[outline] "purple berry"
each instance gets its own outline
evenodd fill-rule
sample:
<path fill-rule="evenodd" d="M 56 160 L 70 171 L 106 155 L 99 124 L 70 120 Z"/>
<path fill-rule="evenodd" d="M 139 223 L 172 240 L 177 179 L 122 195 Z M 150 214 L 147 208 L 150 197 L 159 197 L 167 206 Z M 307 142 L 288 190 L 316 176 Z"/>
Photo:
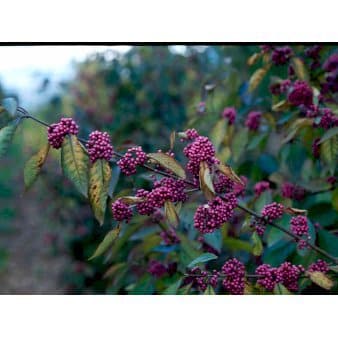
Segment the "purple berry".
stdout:
<path fill-rule="evenodd" d="M 113 147 L 112 147 L 109 134 L 105 132 L 95 131 L 91 133 L 90 132 L 89 139 L 86 145 L 90 158 L 91 162 L 93 163 L 98 159 L 104 159 L 108 161 L 110 160 L 113 154 Z"/>
<path fill-rule="evenodd" d="M 138 165 L 142 165 L 146 162 L 147 158 L 147 157 L 146 153 L 144 153 L 141 147 L 137 146 L 138 147 L 133 147 L 129 149 L 128 150 L 125 154 L 117 163 L 123 173 L 128 176 L 132 175 L 136 173 L 136 168 Z"/>
<path fill-rule="evenodd" d="M 282 217 L 284 210 L 284 206 L 281 204 L 274 202 L 270 204 L 264 206 L 261 213 L 263 217 L 265 217 L 270 221 L 277 219 Z"/>
<path fill-rule="evenodd" d="M 69 134 L 77 135 L 79 130 L 78 126 L 72 118 L 61 118 L 61 119 L 59 123 L 55 123 L 49 126 L 48 129 L 48 139 L 49 143 L 53 148 L 58 149 L 61 147 L 65 136 Z"/>
<path fill-rule="evenodd" d="M 132 217 L 132 211 L 130 207 L 130 206 L 125 203 L 120 199 L 118 199 L 114 202 L 113 202 L 111 206 L 112 210 L 112 215 L 114 220 L 119 221 L 124 221 L 129 222 Z"/>
<path fill-rule="evenodd" d="M 239 295 L 244 294 L 245 282 L 245 268 L 244 264 L 235 258 L 229 260 L 223 265 L 222 269 L 222 273 L 226 275 L 223 281 L 223 286 L 230 294 Z"/>

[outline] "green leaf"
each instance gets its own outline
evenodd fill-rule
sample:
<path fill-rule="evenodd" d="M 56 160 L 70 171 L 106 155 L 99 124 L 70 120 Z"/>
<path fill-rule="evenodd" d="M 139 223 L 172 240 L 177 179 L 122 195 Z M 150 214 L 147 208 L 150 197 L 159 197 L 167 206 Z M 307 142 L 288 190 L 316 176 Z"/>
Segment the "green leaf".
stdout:
<path fill-rule="evenodd" d="M 319 230 L 318 233 L 318 241 L 319 247 L 325 250 L 335 257 L 338 257 L 338 237 L 325 230 Z"/>
<path fill-rule="evenodd" d="M 329 290 L 334 286 L 334 282 L 323 273 L 318 271 L 314 271 L 316 272 L 309 272 L 307 273 L 312 281 L 319 286 L 327 290 Z"/>
<path fill-rule="evenodd" d="M 112 198 L 117 184 L 120 176 L 120 169 L 117 165 L 112 168 L 112 170 L 111 179 L 109 184 L 108 193 L 109 197 Z"/>
<path fill-rule="evenodd" d="M 337 162 L 338 152 L 338 135 L 334 135 L 334 136 L 328 139 L 321 144 L 320 151 L 321 157 L 325 163 L 329 165 L 332 174 L 334 173 Z"/>
<path fill-rule="evenodd" d="M 179 223 L 179 218 L 176 210 L 174 204 L 170 201 L 165 201 L 165 205 L 164 206 L 166 219 L 167 219 L 169 224 L 174 227 L 177 227 Z"/>
<path fill-rule="evenodd" d="M 280 283 L 278 283 L 275 287 L 273 291 L 274 294 L 277 295 L 292 295 L 286 287 Z"/>
<path fill-rule="evenodd" d="M 261 239 L 257 233 L 256 231 L 254 232 L 253 233 L 251 239 L 253 243 L 253 246 L 252 251 L 253 255 L 257 256 L 261 256 L 263 251 L 263 245 Z"/>
<path fill-rule="evenodd" d="M 337 135 L 338 135 L 338 127 L 333 127 L 335 128 L 331 128 L 325 132 L 325 134 L 323 135 L 318 143 L 319 144 L 320 144 L 333 137 Z"/>
<path fill-rule="evenodd" d="M 329 266 L 329 268 L 330 270 L 335 272 L 338 273 L 338 265 L 334 265 L 336 266 Z"/>
<path fill-rule="evenodd" d="M 233 159 L 236 163 L 238 161 L 244 151 L 248 141 L 248 130 L 247 128 L 243 128 L 237 132 L 234 137 L 232 144 L 232 147 Z"/>
<path fill-rule="evenodd" d="M 338 188 L 337 188 L 333 191 L 332 196 L 332 204 L 335 210 L 338 211 Z"/>
<path fill-rule="evenodd" d="M 168 287 L 163 293 L 163 295 L 176 295 L 179 288 L 182 282 L 182 279 L 181 278 L 175 282 Z"/>
<path fill-rule="evenodd" d="M 204 253 L 192 261 L 188 266 L 188 268 L 191 268 L 198 264 L 207 262 L 211 260 L 214 260 L 218 258 L 215 254 L 209 253 Z"/>
<path fill-rule="evenodd" d="M 40 172 L 42 167 L 46 160 L 50 147 L 48 143 L 45 145 L 35 154 L 26 162 L 24 169 L 24 177 L 25 189 L 28 190 L 33 184 L 36 180 Z"/>
<path fill-rule="evenodd" d="M 210 285 L 208 285 L 204 293 L 204 295 L 216 295 L 216 294 L 212 286 Z"/>
<path fill-rule="evenodd" d="M 272 106 L 272 111 L 277 112 L 282 112 L 290 108 L 290 105 L 287 100 L 283 100 L 277 103 Z"/>
<path fill-rule="evenodd" d="M 210 138 L 216 150 L 216 154 L 218 151 L 219 147 L 223 141 L 226 133 L 227 125 L 228 120 L 221 118 L 223 119 L 218 120 L 218 121 L 213 128 L 210 133 Z"/>
<path fill-rule="evenodd" d="M 5 155 L 11 143 L 19 121 L 17 120 L 0 129 L 0 158 Z"/>
<path fill-rule="evenodd" d="M 301 129 L 307 126 L 312 126 L 312 120 L 308 118 L 300 118 L 293 122 L 289 129 L 287 133 L 287 136 L 280 142 L 283 144 L 287 143 L 293 139 Z"/>
<path fill-rule="evenodd" d="M 183 168 L 175 159 L 168 155 L 164 153 L 159 152 L 157 153 L 151 153 L 147 155 L 150 159 L 154 160 L 160 164 L 164 168 L 168 169 L 174 173 L 179 177 L 184 179 L 186 178 L 186 174 L 184 169 Z"/>
<path fill-rule="evenodd" d="M 100 159 L 94 162 L 90 167 L 89 172 L 89 189 L 88 194 L 90 203 L 96 219 L 97 219 L 100 225 L 103 225 L 106 207 L 108 195 L 108 190 L 109 184 L 111 177 L 111 169 L 109 164 L 105 159 Z"/>
<path fill-rule="evenodd" d="M 75 135 L 67 135 L 64 140 L 62 144 L 61 153 L 61 162 L 63 171 L 65 176 L 70 180 L 71 180 L 79 192 L 87 198 L 88 192 L 88 158 L 84 150 L 79 141 Z"/>
<path fill-rule="evenodd" d="M 245 241 L 234 238 L 228 237 L 224 239 L 224 246 L 226 249 L 235 251 L 242 250 L 251 253 L 252 251 L 252 247 L 250 243 Z"/>
<path fill-rule="evenodd" d="M 120 231 L 120 229 L 118 226 L 107 233 L 103 240 L 99 245 L 94 253 L 89 259 L 90 260 L 100 256 L 105 253 L 114 242 L 118 236 Z"/>

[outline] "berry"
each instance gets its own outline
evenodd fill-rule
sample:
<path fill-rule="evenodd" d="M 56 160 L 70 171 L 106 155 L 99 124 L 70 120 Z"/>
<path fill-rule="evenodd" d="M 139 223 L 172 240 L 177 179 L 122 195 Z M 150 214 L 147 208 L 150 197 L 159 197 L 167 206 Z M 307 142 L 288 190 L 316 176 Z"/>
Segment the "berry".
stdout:
<path fill-rule="evenodd" d="M 263 192 L 269 189 L 270 189 L 270 183 L 266 181 L 262 181 L 257 183 L 256 183 L 254 187 L 254 191 L 256 196 L 260 196 Z"/>
<path fill-rule="evenodd" d="M 311 264 L 308 269 L 308 272 L 318 272 L 327 273 L 329 270 L 328 264 L 324 261 L 320 259 L 319 258 L 316 262 Z"/>
<path fill-rule="evenodd" d="M 258 266 L 255 272 L 256 274 L 261 276 L 257 279 L 257 283 L 269 291 L 273 291 L 274 288 L 276 284 L 280 283 L 282 280 L 281 274 L 279 273 L 277 268 L 272 267 L 268 264 L 263 264 L 259 266 Z"/>
<path fill-rule="evenodd" d="M 223 174 L 219 172 L 218 172 L 213 182 L 215 190 L 218 193 L 223 193 L 232 191 L 232 190 L 234 186 L 234 182 L 229 178 Z"/>
<path fill-rule="evenodd" d="M 156 208 L 152 205 L 152 201 L 148 198 L 150 193 L 149 191 L 142 189 L 137 190 L 137 191 L 135 196 L 138 197 L 144 198 L 146 200 L 143 202 L 137 203 L 136 208 L 139 214 L 142 215 L 150 215 L 154 212 Z"/>
<path fill-rule="evenodd" d="M 320 145 L 318 144 L 320 140 L 320 138 L 317 138 L 313 141 L 312 146 L 312 153 L 314 158 L 319 158 L 320 156 Z"/>
<path fill-rule="evenodd" d="M 233 107 L 227 107 L 229 108 L 225 108 L 222 114 L 222 117 L 229 120 L 228 121 L 229 125 L 230 125 L 234 124 L 236 116 L 236 109 Z"/>
<path fill-rule="evenodd" d="M 167 269 L 165 265 L 160 262 L 155 260 L 151 260 L 149 263 L 148 270 L 149 273 L 158 278 L 162 277 L 163 275 L 167 273 Z"/>
<path fill-rule="evenodd" d="M 241 174 L 240 178 L 243 183 L 243 184 L 238 183 L 234 183 L 233 192 L 236 196 L 244 196 L 247 183 L 248 183 L 248 178 L 242 175 Z"/>
<path fill-rule="evenodd" d="M 58 149 L 61 147 L 65 136 L 69 134 L 77 135 L 79 130 L 78 126 L 72 118 L 61 118 L 61 119 L 59 123 L 55 123 L 49 126 L 48 129 L 48 139 L 49 143 L 53 148 Z"/>
<path fill-rule="evenodd" d="M 176 233 L 174 229 L 171 228 L 165 231 L 162 231 L 160 234 L 160 236 L 165 244 L 168 245 L 172 245 L 180 243 L 180 240 Z"/>
<path fill-rule="evenodd" d="M 112 209 L 112 214 L 113 218 L 117 221 L 121 221 L 126 220 L 124 221 L 129 222 L 132 217 L 132 211 L 130 207 L 130 206 L 125 203 L 120 199 L 118 199 L 114 202 L 113 202 L 111 207 Z"/>
<path fill-rule="evenodd" d="M 132 175 L 136 173 L 136 168 L 138 165 L 142 165 L 146 162 L 147 158 L 147 157 L 146 153 L 144 153 L 141 147 L 137 146 L 138 147 L 133 147 L 129 149 L 128 150 L 125 154 L 117 163 L 123 173 L 128 176 Z"/>
<path fill-rule="evenodd" d="M 220 197 L 216 197 L 210 201 L 206 204 L 199 206 L 196 211 L 194 217 L 194 227 L 202 233 L 210 233 L 214 231 L 231 218 L 233 214 L 233 211 L 237 205 L 237 200 L 236 196 L 232 193 L 225 194 L 224 201 Z"/>
<path fill-rule="evenodd" d="M 191 141 L 192 140 L 193 140 L 199 136 L 198 132 L 194 129 L 189 129 L 185 131 L 187 139 Z"/>
<path fill-rule="evenodd" d="M 104 159 L 108 161 L 110 160 L 113 154 L 113 147 L 112 147 L 109 134 L 105 132 L 95 131 L 91 133 L 90 132 L 89 139 L 86 145 L 90 158 L 91 162 L 93 163 L 98 159 Z"/>
<path fill-rule="evenodd" d="M 277 66 L 286 64 L 290 59 L 293 54 L 293 53 L 292 49 L 288 46 L 284 46 L 286 47 L 280 47 L 276 48 L 273 50 L 271 58 L 273 63 Z"/>
<path fill-rule="evenodd" d="M 335 185 L 337 180 L 335 176 L 331 176 L 327 178 L 326 181 L 333 186 Z"/>
<path fill-rule="evenodd" d="M 309 228 L 307 220 L 308 219 L 304 216 L 297 216 L 292 218 L 290 222 L 291 226 L 291 232 L 296 235 L 301 237 L 305 236 L 309 239 L 310 239 L 309 232 Z M 307 243 L 306 240 L 302 239 L 298 241 L 298 245 L 299 249 L 303 249 L 307 247 Z"/>
<path fill-rule="evenodd" d="M 299 201 L 303 199 L 304 199 L 306 193 L 305 189 L 299 186 L 293 184 L 289 182 L 285 182 L 282 186 L 282 196 L 285 198 L 290 198 Z"/>
<path fill-rule="evenodd" d="M 338 66 L 338 53 L 336 53 L 329 56 L 329 57 L 325 62 L 323 65 L 323 69 L 327 72 L 331 72 L 337 70 Z"/>
<path fill-rule="evenodd" d="M 200 164 L 202 161 L 206 161 L 209 164 L 218 163 L 218 161 L 215 157 L 215 149 L 211 141 L 206 137 L 202 136 L 198 136 L 193 142 L 186 146 L 183 150 L 184 155 L 189 159 L 187 166 L 187 170 L 193 174 L 197 176 L 199 172 Z"/>
<path fill-rule="evenodd" d="M 284 263 L 280 265 L 281 266 L 276 269 L 282 284 L 290 291 L 297 291 L 298 289 L 298 281 L 302 273 L 306 270 L 300 265 L 299 266 L 293 265 L 289 262 L 284 262 Z"/>
<path fill-rule="evenodd" d="M 322 50 L 322 46 L 318 45 L 314 45 L 306 49 L 305 52 L 306 56 L 313 59 L 318 59 L 320 56 L 320 51 Z"/>
<path fill-rule="evenodd" d="M 319 126 L 325 129 L 329 129 L 329 128 L 338 126 L 338 116 L 337 116 L 333 114 L 331 109 L 327 108 L 324 108 L 323 110 L 323 114 L 320 121 Z"/>
<path fill-rule="evenodd" d="M 253 216 L 250 223 L 250 227 L 254 229 L 257 233 L 259 236 L 263 236 L 266 228 L 266 224 L 265 221 L 260 218 L 254 217 Z"/>
<path fill-rule="evenodd" d="M 291 105 L 296 106 L 304 105 L 305 106 L 310 106 L 313 102 L 313 91 L 311 87 L 309 86 L 307 82 L 299 80 L 297 80 L 293 85 L 292 89 L 288 96 L 288 100 Z"/>
<path fill-rule="evenodd" d="M 262 114 L 261 112 L 250 112 L 248 115 L 247 120 L 246 118 L 245 124 L 249 129 L 253 131 L 257 131 L 259 127 Z"/>
<path fill-rule="evenodd" d="M 235 258 L 229 260 L 223 265 L 222 269 L 222 273 L 226 275 L 226 276 L 223 281 L 223 285 L 226 290 L 231 294 L 238 295 L 244 294 L 245 282 L 245 268 L 244 264 Z"/>
<path fill-rule="evenodd" d="M 274 202 L 270 204 L 264 206 L 261 213 L 263 217 L 265 217 L 269 220 L 271 221 L 282 217 L 284 210 L 284 206 L 281 204 Z"/>
<path fill-rule="evenodd" d="M 165 197 L 166 195 L 166 199 L 171 201 L 172 202 L 185 202 L 187 198 L 187 195 L 184 190 L 186 186 L 185 182 L 183 180 L 170 178 L 163 178 L 160 180 L 155 182 L 154 185 L 154 190 L 152 191 L 156 190 L 161 191 L 161 192 Z"/>
<path fill-rule="evenodd" d="M 218 280 L 219 276 L 219 272 L 215 270 L 212 271 L 212 274 L 210 274 L 206 271 L 201 270 L 199 267 L 195 267 L 189 271 L 189 276 L 184 279 L 183 284 L 183 285 L 187 285 L 192 283 L 192 287 L 193 287 L 202 291 L 203 292 L 205 291 L 208 285 L 210 285 L 215 288 L 217 285 Z"/>
<path fill-rule="evenodd" d="M 264 53 L 270 52 L 273 48 L 271 45 L 260 45 L 261 51 Z"/>

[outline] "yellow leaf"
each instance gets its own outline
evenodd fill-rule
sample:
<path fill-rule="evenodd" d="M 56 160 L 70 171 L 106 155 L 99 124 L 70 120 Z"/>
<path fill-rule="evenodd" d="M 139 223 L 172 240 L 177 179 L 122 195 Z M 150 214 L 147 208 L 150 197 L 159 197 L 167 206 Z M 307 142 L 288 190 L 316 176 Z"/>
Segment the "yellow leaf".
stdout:
<path fill-rule="evenodd" d="M 183 179 L 187 178 L 186 177 L 186 174 L 184 169 L 183 168 L 175 159 L 168 155 L 164 153 L 159 152 L 157 153 L 151 153 L 147 155 L 150 159 L 154 160 L 160 164 L 164 168 L 168 169 L 174 173 L 179 177 Z"/>
<path fill-rule="evenodd" d="M 309 272 L 307 273 L 312 281 L 319 286 L 327 290 L 329 290 L 333 287 L 334 283 L 331 279 L 328 278 L 325 274 L 321 272 L 316 271 L 314 272 Z"/>
<path fill-rule="evenodd" d="M 61 153 L 61 162 L 64 175 L 73 183 L 80 193 L 87 197 L 88 191 L 88 157 L 81 146 L 79 141 L 75 135 L 67 135 L 64 140 L 62 144 Z"/>
<path fill-rule="evenodd" d="M 165 201 L 165 205 L 164 206 L 165 210 L 165 214 L 166 218 L 171 226 L 176 227 L 178 226 L 179 222 L 179 218 L 177 214 L 177 212 L 174 205 L 171 201 Z"/>
<path fill-rule="evenodd" d="M 35 154 L 26 162 L 24 169 L 24 177 L 25 189 L 28 190 L 36 180 L 47 157 L 50 147 L 48 143 L 45 145 Z"/>
<path fill-rule="evenodd" d="M 255 54 L 251 55 L 247 61 L 248 66 L 252 66 L 253 65 L 259 60 L 262 55 L 261 53 L 253 53 Z"/>
<path fill-rule="evenodd" d="M 146 201 L 145 200 L 145 198 L 132 196 L 123 196 L 118 199 L 122 200 L 125 204 L 132 205 Z"/>
<path fill-rule="evenodd" d="M 299 118 L 292 124 L 288 132 L 288 135 L 282 140 L 282 144 L 284 144 L 288 142 L 294 138 L 297 134 L 300 129 L 307 126 L 312 126 L 312 120 L 308 118 Z"/>
<path fill-rule="evenodd" d="M 294 68 L 295 72 L 297 76 L 300 80 L 307 80 L 307 76 L 303 61 L 299 58 L 298 57 L 294 57 L 293 59 L 292 57 L 292 61 Z"/>
<path fill-rule="evenodd" d="M 255 71 L 251 77 L 249 81 L 249 92 L 253 92 L 261 82 L 268 71 L 270 67 L 270 65 L 268 65 L 264 68 L 260 68 Z"/>
<path fill-rule="evenodd" d="M 290 109 L 290 104 L 285 100 L 283 100 L 277 103 L 272 106 L 272 111 L 277 112 L 282 112 L 288 109 L 289 107 Z"/>
<path fill-rule="evenodd" d="M 175 141 L 176 136 L 176 132 L 174 130 L 170 135 L 170 149 L 173 149 Z"/>
<path fill-rule="evenodd" d="M 99 159 L 94 163 L 90 166 L 89 175 L 89 200 L 96 219 L 97 219 L 100 225 L 103 225 L 107 201 L 109 184 L 111 177 L 111 169 L 108 162 L 102 159 Z"/>
<path fill-rule="evenodd" d="M 201 190 L 202 190 L 206 198 L 209 200 L 213 199 L 215 195 L 215 192 L 209 167 L 207 163 L 203 161 L 200 163 L 200 167 L 199 176 Z"/>
<path fill-rule="evenodd" d="M 253 231 L 252 237 L 253 247 L 252 251 L 253 255 L 258 256 L 260 256 L 261 255 L 263 251 L 263 247 L 262 242 L 259 236 L 256 231 L 254 233 Z"/>
<path fill-rule="evenodd" d="M 217 164 L 216 167 L 218 170 L 230 179 L 236 183 L 240 183 L 238 184 L 244 185 L 244 184 L 240 178 L 233 170 L 229 165 L 220 163 L 221 164 Z"/>
<path fill-rule="evenodd" d="M 284 211 L 289 214 L 292 215 L 307 215 L 308 211 L 304 209 L 299 209 L 291 207 L 288 207 L 284 208 Z"/>

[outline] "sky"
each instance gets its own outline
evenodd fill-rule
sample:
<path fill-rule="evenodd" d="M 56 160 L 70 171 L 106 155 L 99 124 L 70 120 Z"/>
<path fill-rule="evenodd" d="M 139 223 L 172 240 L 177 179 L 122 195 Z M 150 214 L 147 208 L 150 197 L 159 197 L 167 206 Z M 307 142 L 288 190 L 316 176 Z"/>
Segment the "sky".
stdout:
<path fill-rule="evenodd" d="M 13 93 L 19 96 L 20 105 L 29 108 L 33 108 L 44 101 L 46 94 L 42 97 L 38 94 L 38 90 L 44 78 L 47 76 L 51 79 L 51 85 L 49 91 L 50 95 L 58 89 L 58 83 L 63 80 L 71 79 L 74 74 L 73 62 L 80 62 L 84 60 L 89 56 L 99 52 L 104 52 L 108 50 L 118 51 L 122 53 L 129 50 L 131 46 L 0 46 L 0 82 L 2 86 L 7 94 Z"/>

